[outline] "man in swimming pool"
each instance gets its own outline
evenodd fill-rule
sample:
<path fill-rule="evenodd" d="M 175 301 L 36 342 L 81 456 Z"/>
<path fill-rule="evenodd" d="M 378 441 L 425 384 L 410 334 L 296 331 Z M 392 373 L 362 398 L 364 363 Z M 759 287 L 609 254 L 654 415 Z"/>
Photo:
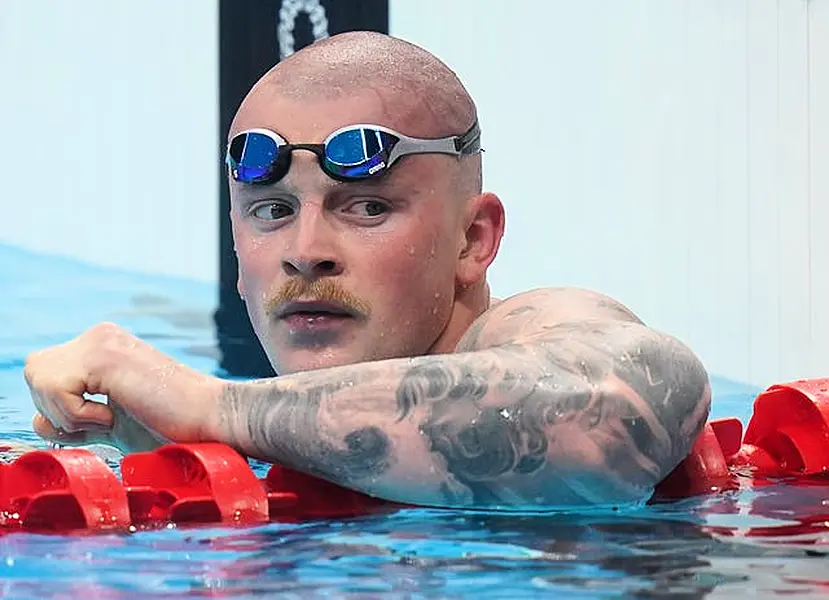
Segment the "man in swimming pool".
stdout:
<path fill-rule="evenodd" d="M 256 332 L 279 377 L 253 382 L 229 382 L 190 370 L 113 324 L 98 325 L 68 343 L 30 355 L 24 371 L 38 412 L 32 425 L 41 437 L 70 446 L 105 442 L 129 451 L 149 449 L 165 442 L 220 441 L 251 457 L 281 464 L 384 499 L 431 506 L 526 508 L 564 507 L 639 502 L 686 456 L 709 414 L 710 392 L 706 371 L 691 351 L 676 339 L 647 327 L 623 305 L 600 294 L 576 289 L 537 289 L 502 300 L 491 299 L 486 277 L 504 232 L 504 209 L 497 195 L 482 191 L 480 136 L 474 103 L 451 70 L 425 50 L 386 35 L 360 32 L 338 35 L 310 46 L 281 62 L 255 85 L 241 104 L 230 129 L 227 158 L 233 232 L 239 264 L 238 286 Z M 108 405 L 85 399 L 84 393 L 107 395 Z"/>

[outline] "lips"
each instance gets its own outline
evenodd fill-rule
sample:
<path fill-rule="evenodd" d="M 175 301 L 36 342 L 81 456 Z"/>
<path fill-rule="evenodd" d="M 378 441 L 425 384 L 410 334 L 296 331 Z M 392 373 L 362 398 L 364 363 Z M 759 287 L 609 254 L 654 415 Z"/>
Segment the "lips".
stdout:
<path fill-rule="evenodd" d="M 277 325 L 284 336 L 283 341 L 294 349 L 302 349 L 316 351 L 342 343 L 343 339 L 363 315 L 342 305 L 319 301 L 297 301 L 278 306 L 273 313 Z"/>
<path fill-rule="evenodd" d="M 357 314 L 343 306 L 327 302 L 319 301 L 298 301 L 285 304 L 277 309 L 276 314 L 277 318 L 282 319 L 288 319 L 292 317 L 311 319 L 321 317 L 357 317 Z"/>

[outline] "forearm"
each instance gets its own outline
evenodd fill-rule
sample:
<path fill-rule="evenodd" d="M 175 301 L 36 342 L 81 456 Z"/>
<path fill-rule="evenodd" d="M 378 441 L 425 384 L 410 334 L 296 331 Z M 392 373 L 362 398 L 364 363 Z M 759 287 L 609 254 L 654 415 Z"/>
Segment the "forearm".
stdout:
<path fill-rule="evenodd" d="M 594 323 L 560 328 L 535 343 L 456 354 L 393 360 L 317 371 L 250 384 L 228 383 L 221 398 L 221 432 L 228 442 L 251 456 L 307 472 L 348 487 L 393 500 L 439 506 L 564 506 L 639 501 L 686 455 L 707 417 L 710 400 L 706 373 L 685 346 L 636 324 L 622 323 L 598 326 Z"/>
<path fill-rule="evenodd" d="M 454 420 L 469 425 L 476 422 L 468 403 L 486 399 L 495 403 L 495 395 L 487 382 L 502 351 L 476 353 L 477 366 L 469 368 L 473 354 L 399 359 L 334 368 L 251 383 L 229 383 L 221 398 L 222 429 L 229 437 L 226 441 L 247 455 L 322 477 L 348 487 L 389 499 L 424 504 L 445 504 L 444 495 L 468 493 L 455 483 L 433 447 L 439 435 L 437 418 L 451 405 Z"/>

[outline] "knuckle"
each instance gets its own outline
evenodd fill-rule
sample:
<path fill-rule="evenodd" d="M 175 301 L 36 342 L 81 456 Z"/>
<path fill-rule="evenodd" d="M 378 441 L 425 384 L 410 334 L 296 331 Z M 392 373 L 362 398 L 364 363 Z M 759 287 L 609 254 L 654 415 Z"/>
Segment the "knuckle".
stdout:
<path fill-rule="evenodd" d="M 118 337 L 124 333 L 123 329 L 114 323 L 110 322 L 102 322 L 90 327 L 87 331 L 85 337 L 91 338 L 96 341 L 107 341 Z"/>
<path fill-rule="evenodd" d="M 28 385 L 32 386 L 38 372 L 38 363 L 40 362 L 41 352 L 34 352 L 26 356 L 24 363 L 23 373 L 24 379 Z"/>
<path fill-rule="evenodd" d="M 84 361 L 87 369 L 90 374 L 105 372 L 108 368 L 117 363 L 119 359 L 129 345 L 127 341 L 129 334 L 122 327 L 110 322 L 104 322 L 95 325 L 85 332 L 82 342 Z"/>

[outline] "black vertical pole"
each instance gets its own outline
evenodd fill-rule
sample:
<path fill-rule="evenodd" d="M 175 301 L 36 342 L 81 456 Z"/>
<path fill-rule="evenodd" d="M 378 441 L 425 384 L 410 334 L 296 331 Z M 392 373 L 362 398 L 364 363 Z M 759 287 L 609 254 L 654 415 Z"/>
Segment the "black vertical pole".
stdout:
<path fill-rule="evenodd" d="M 225 149 L 226 135 L 235 112 L 248 90 L 262 75 L 282 58 L 318 39 L 341 32 L 357 30 L 370 30 L 388 33 L 388 0 L 219 0 L 219 55 L 220 163 Z M 220 168 L 219 234 L 220 238 L 220 276 L 219 305 L 215 315 L 220 355 L 220 367 L 227 375 L 241 377 L 265 377 L 273 375 L 273 371 L 252 329 L 245 308 L 236 290 L 237 270 L 229 217 L 229 196 L 224 168 Z"/>

